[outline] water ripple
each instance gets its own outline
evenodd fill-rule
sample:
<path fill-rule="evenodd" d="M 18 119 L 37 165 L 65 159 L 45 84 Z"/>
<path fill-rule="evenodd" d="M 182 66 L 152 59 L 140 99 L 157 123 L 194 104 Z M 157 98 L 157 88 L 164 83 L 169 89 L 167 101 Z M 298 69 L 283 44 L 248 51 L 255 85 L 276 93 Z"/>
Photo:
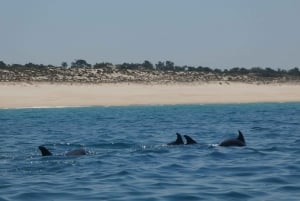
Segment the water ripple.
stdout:
<path fill-rule="evenodd" d="M 104 107 L 4 110 L 0 110 L 0 139 L 2 143 L 0 150 L 0 201 L 49 200 L 145 200 L 153 201 L 178 200 L 299 200 L 300 194 L 300 161 L 299 157 L 300 103 L 286 104 L 249 104 L 157 106 Z M 216 144 L 226 138 L 235 137 L 238 129 L 243 130 L 248 147 L 220 147 Z M 189 135 L 200 143 L 196 145 L 167 146 L 166 143 L 174 141 L 176 132 Z M 80 157 L 69 157 L 64 155 L 65 151 L 84 147 L 90 154 Z M 47 146 L 55 155 L 48 157 L 42 157 L 38 149 L 41 144 Z"/>

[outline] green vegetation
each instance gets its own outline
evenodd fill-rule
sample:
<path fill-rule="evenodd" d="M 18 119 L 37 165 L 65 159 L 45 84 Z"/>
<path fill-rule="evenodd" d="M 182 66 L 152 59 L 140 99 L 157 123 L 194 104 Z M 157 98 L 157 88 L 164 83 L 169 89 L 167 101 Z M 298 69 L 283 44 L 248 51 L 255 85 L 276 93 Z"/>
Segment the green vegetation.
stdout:
<path fill-rule="evenodd" d="M 231 81 L 254 82 L 275 82 L 300 81 L 300 72 L 298 67 L 293 68 L 288 70 L 267 68 L 255 67 L 249 69 L 241 67 L 236 67 L 229 69 L 212 69 L 208 67 L 204 67 L 200 66 L 196 67 L 192 66 L 177 66 L 171 61 L 159 61 L 156 65 L 146 60 L 142 63 L 132 63 L 114 64 L 106 62 L 98 63 L 91 65 L 86 60 L 78 59 L 73 62 L 72 61 L 70 67 L 67 62 L 62 62 L 60 66 L 38 64 L 28 63 L 24 65 L 18 64 L 7 64 L 0 60 L 0 81 L 40 81 L 63 82 L 94 82 L 98 83 L 105 82 L 180 82 L 215 81 Z"/>

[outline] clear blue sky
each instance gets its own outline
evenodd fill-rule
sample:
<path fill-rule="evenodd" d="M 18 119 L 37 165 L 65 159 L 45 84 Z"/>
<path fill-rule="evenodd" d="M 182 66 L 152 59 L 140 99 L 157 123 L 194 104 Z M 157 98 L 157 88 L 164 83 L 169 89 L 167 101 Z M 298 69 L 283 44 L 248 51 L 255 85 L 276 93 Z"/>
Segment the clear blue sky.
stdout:
<path fill-rule="evenodd" d="M 179 65 L 206 66 L 214 68 L 246 67 L 248 68 L 256 66 L 288 69 L 300 66 L 300 0 L 171 0 L 32 0 L 0 0 L 0 59 L 8 64 L 17 63 L 24 64 L 30 62 L 41 64 L 48 64 L 59 65 L 64 61 L 70 63 L 76 59 L 83 59 L 92 64 L 99 62 L 111 62 L 115 64 L 126 62 L 141 63 L 145 60 L 155 63 L 162 61 L 170 60 Z"/>

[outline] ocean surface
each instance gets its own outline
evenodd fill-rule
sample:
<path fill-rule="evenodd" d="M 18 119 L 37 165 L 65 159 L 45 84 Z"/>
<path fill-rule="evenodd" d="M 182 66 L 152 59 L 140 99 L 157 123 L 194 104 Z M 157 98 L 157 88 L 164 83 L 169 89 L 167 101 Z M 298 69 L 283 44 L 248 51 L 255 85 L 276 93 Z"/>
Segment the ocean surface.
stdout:
<path fill-rule="evenodd" d="M 300 200 L 300 103 L 267 103 L 263 104 L 189 105 L 108 107 L 56 108 L 16 109 L 4 109 L 0 111 L 0 201 L 53 200 L 145 200 L 149 201 L 218 200 Z M 224 139 L 236 137 L 239 129 L 243 132 L 247 143 L 247 147 L 220 147 L 216 145 Z M 167 146 L 166 143 L 176 140 L 176 132 L 189 135 L 199 143 L 195 145 Z M 82 156 L 65 156 L 66 151 L 84 147 L 90 154 Z M 42 157 L 38 149 L 39 144 L 46 146 L 55 155 Z"/>

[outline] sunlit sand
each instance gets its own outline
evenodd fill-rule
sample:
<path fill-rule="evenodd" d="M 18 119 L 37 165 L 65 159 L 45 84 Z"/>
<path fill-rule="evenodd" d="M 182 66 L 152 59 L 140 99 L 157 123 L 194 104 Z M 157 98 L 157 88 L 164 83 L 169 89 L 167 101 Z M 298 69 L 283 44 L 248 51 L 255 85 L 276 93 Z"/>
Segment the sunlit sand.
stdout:
<path fill-rule="evenodd" d="M 273 84 L 263 85 L 239 83 L 204 83 L 182 84 L 170 84 L 166 85 L 156 84 L 151 85 L 147 84 L 131 84 L 126 83 L 114 84 L 61 84 L 39 83 L 28 84 L 26 83 L 0 83 L 0 108 L 14 108 L 37 107 L 97 106 L 115 106 L 138 105 L 183 104 L 232 103 L 276 102 L 300 102 L 300 85 L 292 84 Z"/>

